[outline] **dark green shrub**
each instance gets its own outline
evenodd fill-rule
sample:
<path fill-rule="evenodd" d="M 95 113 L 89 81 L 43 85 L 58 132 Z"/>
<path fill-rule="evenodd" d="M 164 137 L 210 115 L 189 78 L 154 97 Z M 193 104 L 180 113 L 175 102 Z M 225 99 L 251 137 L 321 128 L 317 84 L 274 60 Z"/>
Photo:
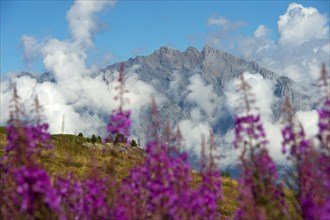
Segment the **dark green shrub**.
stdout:
<path fill-rule="evenodd" d="M 231 176 L 230 172 L 226 171 L 221 171 L 221 175 L 222 177 L 226 177 L 230 178 Z"/>
<path fill-rule="evenodd" d="M 80 132 L 78 135 L 78 137 L 83 137 L 83 134 Z"/>
<path fill-rule="evenodd" d="M 133 139 L 132 138 L 131 145 L 133 147 L 137 147 L 137 144 L 135 140 Z"/>
<path fill-rule="evenodd" d="M 91 142 L 94 143 L 97 141 L 97 137 L 93 134 L 91 138 Z"/>

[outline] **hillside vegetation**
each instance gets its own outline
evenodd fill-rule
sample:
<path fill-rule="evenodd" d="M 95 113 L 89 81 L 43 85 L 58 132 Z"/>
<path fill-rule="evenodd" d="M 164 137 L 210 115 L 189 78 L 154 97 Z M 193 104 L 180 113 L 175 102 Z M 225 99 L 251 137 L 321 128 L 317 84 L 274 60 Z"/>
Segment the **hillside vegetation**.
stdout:
<path fill-rule="evenodd" d="M 72 173 L 82 178 L 92 174 L 96 170 L 98 175 L 104 176 L 109 175 L 113 176 L 119 182 L 128 175 L 130 169 L 139 164 L 142 164 L 147 155 L 145 151 L 139 147 L 128 147 L 123 144 L 114 145 L 113 143 L 106 143 L 106 144 L 98 142 L 94 143 L 90 142 L 87 138 L 74 135 L 64 134 L 51 135 L 51 141 L 55 147 L 46 154 L 42 156 L 41 160 L 49 174 L 54 177 L 58 175 L 65 176 L 69 173 Z M 222 187 L 224 199 L 219 205 L 218 209 L 221 214 L 228 217 L 233 216 L 239 204 L 238 201 L 238 193 L 237 189 L 238 185 L 237 181 L 228 177 L 222 177 Z M 6 129 L 2 126 L 0 129 L 0 156 L 3 156 L 4 151 L 4 147 L 6 144 Z M 196 188 L 203 180 L 196 170 L 192 172 L 193 180 L 193 184 Z"/>

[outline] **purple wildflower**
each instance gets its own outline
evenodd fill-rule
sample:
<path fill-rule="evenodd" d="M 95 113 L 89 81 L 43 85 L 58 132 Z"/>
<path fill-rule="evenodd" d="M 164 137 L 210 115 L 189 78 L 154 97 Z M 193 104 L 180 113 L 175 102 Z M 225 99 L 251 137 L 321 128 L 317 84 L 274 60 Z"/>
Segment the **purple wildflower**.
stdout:
<path fill-rule="evenodd" d="M 187 158 L 185 153 L 179 155 L 175 157 L 169 155 L 165 145 L 160 145 L 156 142 L 152 142 L 147 145 L 146 151 L 149 155 L 144 164 L 131 170 L 130 174 L 122 183 L 119 190 L 120 199 L 117 202 L 117 216 L 124 216 L 128 219 L 137 218 L 144 218 L 151 216 L 154 218 L 161 217 L 168 217 L 172 219 L 182 219 L 187 213 L 190 210 L 188 205 L 191 198 L 191 189 L 189 185 L 192 179 L 190 175 L 190 167 L 186 160 Z"/>
<path fill-rule="evenodd" d="M 150 140 L 145 148 L 148 156 L 144 163 L 131 170 L 129 176 L 123 180 L 118 191 L 118 197 L 116 201 L 116 218 L 119 219 L 168 219 L 213 219 L 218 217 L 217 208 L 217 202 L 221 194 L 221 184 L 219 172 L 212 169 L 207 169 L 203 177 L 203 181 L 200 187 L 196 190 L 191 187 L 191 183 L 192 179 L 190 166 L 187 160 L 187 154 L 181 152 L 179 147 L 181 142 L 179 131 L 175 139 L 169 129 L 168 125 L 165 131 L 165 137 L 161 138 L 158 137 L 159 122 L 155 102 L 153 102 L 152 120 L 151 125 L 153 129 L 149 134 Z M 171 145 L 169 146 L 160 142 L 161 139 Z"/>
<path fill-rule="evenodd" d="M 198 199 L 194 200 L 194 205 L 197 207 L 193 210 L 198 210 L 197 213 L 198 218 L 203 219 L 219 219 L 220 215 L 217 211 L 219 201 L 223 199 L 221 180 L 221 176 L 217 161 L 219 158 L 213 154 L 216 153 L 216 145 L 213 132 L 210 129 L 210 135 L 208 145 L 206 148 L 204 137 L 202 137 L 201 150 L 201 170 L 202 182 L 196 192 L 196 198 L 199 197 Z"/>
<path fill-rule="evenodd" d="M 127 136 L 129 136 L 130 132 L 131 121 L 130 120 L 130 111 L 120 111 L 122 112 L 118 112 L 113 115 L 110 116 L 110 120 L 108 124 L 107 129 L 109 133 L 114 135 L 119 134 L 123 134 Z"/>
<path fill-rule="evenodd" d="M 278 183 L 278 176 L 275 164 L 269 155 L 266 147 L 268 142 L 261 120 L 259 115 L 255 115 L 251 113 L 251 104 L 255 100 L 251 100 L 250 93 L 250 87 L 245 81 L 242 74 L 240 88 L 243 93 L 245 108 L 245 114 L 240 116 L 236 116 L 235 123 L 235 137 L 234 144 L 235 148 L 240 148 L 242 151 L 240 158 L 242 164 L 243 176 L 240 182 L 240 207 L 235 215 L 235 219 L 251 219 L 255 218 L 259 219 L 276 218 L 283 216 L 286 211 L 286 207 L 284 201 L 284 195 L 282 190 L 282 186 Z"/>
<path fill-rule="evenodd" d="M 330 76 L 326 68 L 325 64 L 323 64 L 321 74 L 321 80 L 322 84 L 321 86 L 324 90 L 323 96 L 320 101 L 321 101 L 321 104 L 319 110 L 318 108 L 319 121 L 318 125 L 319 129 L 319 139 L 321 143 L 321 148 L 322 148 L 326 151 L 329 156 L 330 152 Z"/>
<path fill-rule="evenodd" d="M 40 119 L 40 107 L 37 108 L 38 113 L 35 125 L 27 121 L 22 120 L 23 115 L 19 101 L 19 96 L 18 98 L 16 87 L 14 87 L 13 101 L 13 108 L 10 119 L 6 128 L 7 132 L 7 144 L 5 147 L 5 152 L 6 160 L 3 160 L 4 163 L 8 163 L 21 165 L 33 162 L 35 156 L 40 155 L 43 150 L 52 148 L 53 146 L 50 142 L 50 135 L 47 131 L 48 127 L 48 123 L 41 123 Z M 36 98 L 36 102 L 38 106 L 39 106 L 38 102 Z"/>
<path fill-rule="evenodd" d="M 119 74 L 118 80 L 119 86 L 115 88 L 118 89 L 118 96 L 115 97 L 115 99 L 119 99 L 119 107 L 118 109 L 114 111 L 114 113 L 110 115 L 110 119 L 108 124 L 107 127 L 107 131 L 111 134 L 107 137 L 106 141 L 118 141 L 122 142 L 124 140 L 117 140 L 117 136 L 119 136 L 127 141 L 127 137 L 129 137 L 130 133 L 131 122 L 130 117 L 131 111 L 127 110 L 127 111 L 123 110 L 123 107 L 125 103 L 124 97 L 124 93 L 128 91 L 125 90 L 124 71 L 124 66 L 125 65 L 121 64 Z M 121 136 L 124 135 L 124 137 Z"/>
<path fill-rule="evenodd" d="M 84 208 L 83 204 L 84 199 L 83 194 L 83 187 L 80 181 L 77 180 L 72 174 L 68 174 L 67 178 L 63 178 L 59 177 L 55 180 L 54 187 L 57 193 L 61 200 L 61 205 L 63 208 L 64 212 L 64 216 L 68 219 L 81 219 L 83 218 L 83 214 Z"/>
<path fill-rule="evenodd" d="M 20 211 L 27 214 L 32 217 L 41 211 L 41 207 L 52 210 L 53 211 L 59 213 L 61 209 L 60 206 L 60 199 L 57 195 L 51 184 L 50 179 L 46 171 L 34 166 L 30 167 L 24 166 L 14 170 L 14 174 L 17 186 L 16 188 L 17 192 L 21 199 L 20 206 Z"/>
<path fill-rule="evenodd" d="M 295 119 L 291 105 L 287 97 L 286 99 L 284 107 L 286 111 L 287 118 L 285 126 L 282 130 L 283 141 L 282 143 L 285 154 L 288 147 L 289 151 L 288 159 L 291 160 L 296 170 L 296 178 L 293 180 L 295 184 L 294 190 L 297 190 L 297 201 L 299 205 L 298 210 L 304 219 L 327 219 L 324 217 L 330 215 L 329 205 L 330 197 L 329 189 L 330 187 L 330 147 L 329 143 L 330 121 L 330 93 L 327 72 L 323 64 L 321 77 L 325 91 L 325 96 L 321 98 L 321 105 L 319 110 L 318 108 L 319 120 L 319 133 L 317 137 L 319 141 L 319 146 L 316 146 L 314 140 L 308 140 L 305 135 L 304 130 L 300 123 Z"/>

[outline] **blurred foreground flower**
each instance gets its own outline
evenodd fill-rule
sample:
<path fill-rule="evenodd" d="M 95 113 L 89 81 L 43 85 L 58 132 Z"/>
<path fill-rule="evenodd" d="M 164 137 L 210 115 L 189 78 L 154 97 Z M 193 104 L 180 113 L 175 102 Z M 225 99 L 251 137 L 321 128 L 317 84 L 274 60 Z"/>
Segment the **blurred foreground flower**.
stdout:
<path fill-rule="evenodd" d="M 282 219 L 286 212 L 286 205 L 284 199 L 284 195 L 282 187 L 279 183 L 276 166 L 269 154 L 267 148 L 268 141 L 259 115 L 252 114 L 252 103 L 254 103 L 253 96 L 250 91 L 251 88 L 244 79 L 244 75 L 242 73 L 240 80 L 241 80 L 239 89 L 242 93 L 243 101 L 245 109 L 242 115 L 237 115 L 235 121 L 235 138 L 233 143 L 235 147 L 241 149 L 242 152 L 240 158 L 243 171 L 243 175 L 240 180 L 240 206 L 236 213 L 235 218 L 240 220 L 257 219 Z"/>

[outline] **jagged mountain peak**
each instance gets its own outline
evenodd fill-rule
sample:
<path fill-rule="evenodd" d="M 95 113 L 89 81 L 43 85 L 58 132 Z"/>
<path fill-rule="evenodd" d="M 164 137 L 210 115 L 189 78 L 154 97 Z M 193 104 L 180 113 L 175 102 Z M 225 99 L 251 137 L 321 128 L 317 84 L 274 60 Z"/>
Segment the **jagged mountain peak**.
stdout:
<path fill-rule="evenodd" d="M 129 69 L 135 65 L 134 72 L 138 75 L 139 79 L 153 86 L 159 94 L 166 96 L 168 103 L 163 105 L 163 113 L 166 118 L 170 118 L 174 123 L 186 118 L 190 118 L 190 112 L 194 106 L 191 102 L 186 100 L 189 93 L 188 89 L 193 76 L 198 75 L 205 85 L 208 85 L 215 90 L 216 95 L 220 97 L 224 95 L 224 90 L 227 84 L 232 80 L 239 77 L 243 72 L 247 71 L 253 74 L 259 74 L 265 79 L 271 80 L 275 86 L 274 93 L 280 100 L 287 94 L 297 109 L 302 109 L 307 106 L 302 102 L 302 98 L 290 88 L 291 79 L 281 77 L 273 72 L 259 66 L 257 62 L 253 61 L 249 61 L 232 55 L 224 51 L 218 50 L 207 45 L 200 51 L 193 47 L 188 47 L 184 52 L 170 47 L 161 47 L 152 54 L 145 56 L 140 56 L 124 62 L 125 69 Z M 112 71 L 119 68 L 119 64 L 113 64 L 105 69 L 111 76 Z M 176 82 L 178 93 L 173 92 L 171 85 L 173 81 L 178 80 L 179 75 L 180 81 Z M 281 105 L 281 101 L 274 107 L 274 111 L 280 111 Z M 274 115 L 280 116 L 280 113 Z M 145 119 L 145 116 L 140 117 Z"/>
<path fill-rule="evenodd" d="M 129 68 L 137 64 L 141 67 L 137 70 L 142 80 L 146 79 L 147 82 L 153 78 L 161 78 L 168 77 L 173 78 L 173 72 L 178 72 L 184 76 L 188 77 L 194 74 L 200 74 L 208 83 L 215 82 L 219 84 L 223 87 L 228 81 L 239 76 L 243 72 L 248 71 L 253 74 L 257 73 L 261 74 L 264 78 L 275 80 L 282 80 L 276 74 L 266 69 L 261 67 L 254 61 L 246 61 L 246 60 L 232 55 L 223 51 L 215 49 L 205 44 L 201 52 L 197 49 L 193 47 L 189 47 L 183 52 L 167 46 L 160 47 L 160 49 L 156 50 L 151 54 L 146 56 L 138 56 L 135 58 L 131 58 L 125 62 L 124 61 L 125 68 Z M 108 66 L 105 70 L 113 70 L 119 68 L 119 63 Z"/>
<path fill-rule="evenodd" d="M 289 96 L 296 110 L 310 109 L 309 101 L 295 90 L 293 86 L 294 82 L 289 78 L 280 76 L 271 71 L 261 67 L 254 61 L 249 61 L 232 55 L 223 51 L 212 48 L 206 45 L 201 51 L 193 47 L 188 47 L 184 52 L 179 50 L 167 47 L 162 47 L 151 54 L 146 56 L 134 58 L 124 63 L 126 69 L 136 66 L 138 68 L 132 68 L 139 79 L 152 86 L 156 91 L 156 93 L 162 96 L 164 101 L 160 105 L 162 121 L 169 121 L 173 128 L 183 122 L 198 120 L 198 121 L 208 123 L 216 134 L 224 134 L 233 127 L 233 119 L 232 111 L 226 101 L 226 91 L 232 80 L 239 77 L 243 72 L 247 71 L 253 74 L 259 74 L 265 79 L 271 82 L 273 86 L 274 101 L 271 107 L 273 114 L 273 120 L 277 120 L 281 117 L 283 98 Z M 137 136 L 143 137 L 143 132 L 148 128 L 149 112 L 146 107 L 144 111 L 140 111 L 139 116 L 139 121 L 134 129 Z M 111 71 L 120 69 L 117 63 L 106 68 L 105 74 L 108 72 L 111 76 Z M 208 102 L 207 99 L 213 99 L 205 108 L 200 106 L 201 102 Z M 205 89 L 198 90 L 192 95 L 193 89 L 201 85 Z M 200 94 L 203 100 L 195 100 L 195 94 Z M 214 107 L 212 110 L 209 109 L 210 105 Z M 129 75 L 133 71 L 127 71 Z M 210 96 L 209 90 L 213 90 Z"/>
<path fill-rule="evenodd" d="M 213 54 L 218 54 L 220 51 L 213 48 L 207 45 L 205 45 L 202 50 L 202 54 L 205 56 Z"/>
<path fill-rule="evenodd" d="M 167 55 L 180 52 L 180 51 L 174 48 L 167 46 L 161 46 L 159 50 L 155 50 L 154 53 L 154 54 Z"/>
<path fill-rule="evenodd" d="M 187 54 L 199 54 L 200 56 L 200 52 L 198 51 L 199 50 L 193 47 L 188 47 L 185 52 Z"/>
<path fill-rule="evenodd" d="M 193 47 L 188 47 L 184 53 L 188 58 L 195 58 L 195 59 L 200 57 L 201 54 L 199 53 L 201 52 L 197 51 L 199 50 Z"/>

